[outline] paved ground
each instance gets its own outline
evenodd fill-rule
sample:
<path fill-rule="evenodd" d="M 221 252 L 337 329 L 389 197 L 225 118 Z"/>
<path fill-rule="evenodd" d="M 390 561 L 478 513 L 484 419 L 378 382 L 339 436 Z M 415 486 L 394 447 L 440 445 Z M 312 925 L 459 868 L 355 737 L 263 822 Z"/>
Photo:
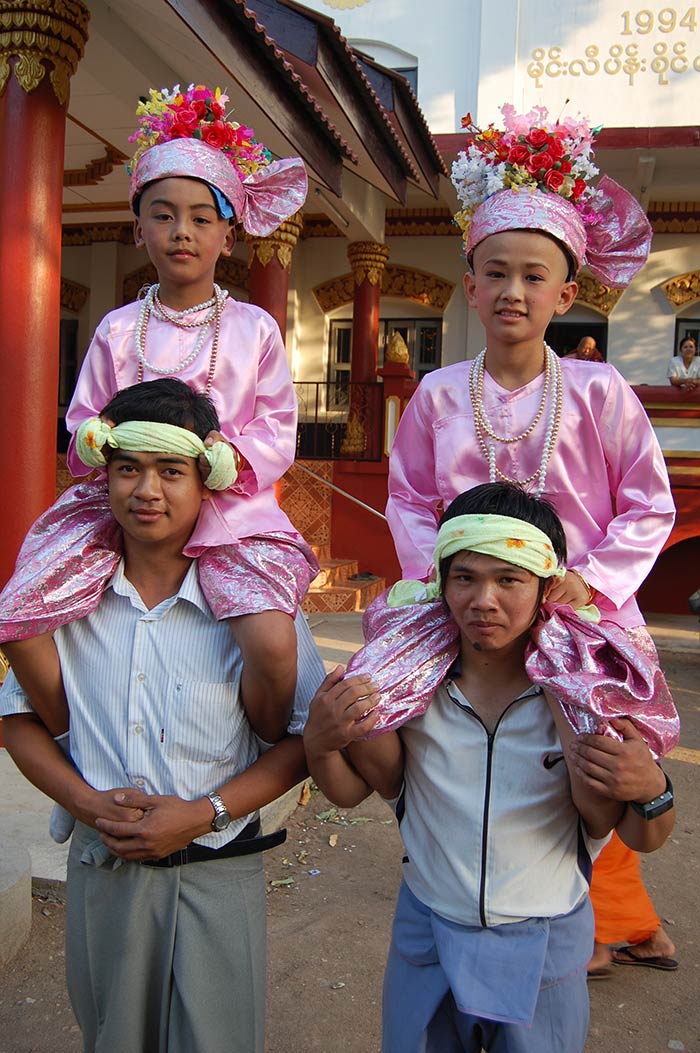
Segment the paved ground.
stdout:
<path fill-rule="evenodd" d="M 316 793 L 290 817 L 288 843 L 266 856 L 269 897 L 269 1004 L 268 1053 L 374 1053 L 379 1050 L 381 980 L 395 893 L 400 879 L 400 842 L 391 817 L 383 803 L 373 798 L 342 818 Z M 672 838 L 662 851 L 644 860 L 644 879 L 675 943 L 682 968 L 670 975 L 647 969 L 617 968 L 611 980 L 591 985 L 592 1023 L 586 1053 L 660 1053 L 667 1050 L 700 1051 L 700 1016 L 697 993 L 700 988 L 700 918 L 697 911 L 700 847 L 697 836 L 700 796 L 697 777 L 700 760 L 700 639 L 691 618 L 655 627 L 657 642 L 675 647 L 661 655 L 684 722 L 681 743 L 667 764 L 679 798 L 678 821 Z M 33 933 L 28 945 L 0 977 L 0 1048 L 5 1053 L 77 1053 L 82 1048 L 66 996 L 62 962 L 63 905 L 35 898 Z M 357 636 L 357 618 L 352 616 L 311 619 L 328 664 L 348 659 Z M 26 799 L 0 752 L 0 809 L 21 806 Z M 37 826 L 36 840 L 45 840 L 41 827 Z M 29 811 L 41 814 L 38 799 Z"/>

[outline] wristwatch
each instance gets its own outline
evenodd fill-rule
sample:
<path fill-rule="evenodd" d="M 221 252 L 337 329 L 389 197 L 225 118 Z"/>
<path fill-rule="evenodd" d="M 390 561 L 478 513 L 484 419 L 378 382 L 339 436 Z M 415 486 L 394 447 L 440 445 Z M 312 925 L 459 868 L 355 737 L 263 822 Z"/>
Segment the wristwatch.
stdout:
<path fill-rule="evenodd" d="M 211 826 L 214 831 L 219 832 L 225 830 L 230 825 L 232 818 L 222 799 L 219 794 L 213 792 L 206 795 L 214 809 L 215 815 L 212 821 Z"/>
<path fill-rule="evenodd" d="M 629 803 L 633 810 L 645 820 L 651 820 L 660 816 L 672 808 L 674 804 L 674 796 L 672 784 L 667 774 L 664 772 L 666 783 L 665 790 L 659 795 L 647 803 L 642 804 L 633 801 Z"/>

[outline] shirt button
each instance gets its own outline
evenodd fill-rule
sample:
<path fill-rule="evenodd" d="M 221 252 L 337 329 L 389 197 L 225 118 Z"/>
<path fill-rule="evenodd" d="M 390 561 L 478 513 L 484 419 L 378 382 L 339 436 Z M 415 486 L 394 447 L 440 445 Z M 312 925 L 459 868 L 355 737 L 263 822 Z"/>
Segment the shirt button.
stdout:
<path fill-rule="evenodd" d="M 140 724 L 136 724 L 138 725 L 135 725 L 133 731 L 134 729 L 135 734 L 140 734 L 142 733 L 144 729 L 143 728 Z"/>
<path fill-rule="evenodd" d="M 145 785 L 145 780 L 142 778 L 136 778 L 134 781 L 137 786 L 142 787 Z"/>
<path fill-rule="evenodd" d="M 140 672 L 137 676 L 137 680 L 140 682 L 144 682 L 146 678 L 145 674 Z"/>

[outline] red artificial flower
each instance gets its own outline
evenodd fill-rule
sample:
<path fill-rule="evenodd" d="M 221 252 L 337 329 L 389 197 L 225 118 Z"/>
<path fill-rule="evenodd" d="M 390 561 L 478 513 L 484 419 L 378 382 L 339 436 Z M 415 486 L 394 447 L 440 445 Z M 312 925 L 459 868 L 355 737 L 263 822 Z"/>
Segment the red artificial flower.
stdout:
<path fill-rule="evenodd" d="M 559 139 L 554 136 L 551 136 L 548 146 L 548 150 L 555 161 L 561 160 L 564 155 L 565 151 L 564 147 Z"/>
<path fill-rule="evenodd" d="M 560 190 L 564 182 L 564 175 L 559 171 L 555 169 L 550 169 L 546 174 L 544 178 L 544 183 L 548 190 L 556 193 Z"/>
<path fill-rule="evenodd" d="M 544 129 L 534 128 L 527 136 L 525 142 L 536 149 L 539 149 L 547 144 L 549 139 L 548 133 Z"/>
<path fill-rule="evenodd" d="M 577 178 L 574 183 L 572 194 L 572 198 L 577 201 L 582 195 L 586 188 L 586 184 L 583 179 Z"/>
<path fill-rule="evenodd" d="M 174 113 L 174 119 L 173 126 L 177 125 L 180 128 L 188 129 L 186 134 L 190 135 L 194 129 L 199 123 L 200 118 L 193 107 L 184 106 L 177 108 L 173 107 Z M 181 135 L 176 137 L 182 137 Z"/>
<path fill-rule="evenodd" d="M 510 149 L 507 160 L 510 164 L 517 165 L 524 165 L 531 155 L 529 149 L 523 144 L 518 144 Z"/>
<path fill-rule="evenodd" d="M 231 137 L 229 128 L 220 119 L 208 124 L 204 124 L 201 128 L 201 136 L 203 140 L 216 149 L 222 149 L 230 144 Z"/>
<path fill-rule="evenodd" d="M 560 170 L 565 174 L 570 174 L 572 166 L 571 161 L 565 160 L 560 163 Z"/>
<path fill-rule="evenodd" d="M 197 115 L 200 120 L 205 119 L 207 112 L 206 102 L 202 100 L 196 99 L 191 102 L 191 108 Z"/>
<path fill-rule="evenodd" d="M 539 153 L 534 153 L 530 155 L 525 164 L 525 166 L 531 175 L 536 176 L 541 170 L 549 171 L 552 167 L 553 162 L 550 154 L 546 150 Z"/>
<path fill-rule="evenodd" d="M 170 138 L 174 139 L 181 138 L 188 138 L 193 137 L 197 129 L 197 125 L 193 126 L 192 125 L 175 120 L 171 126 L 169 133 Z"/>

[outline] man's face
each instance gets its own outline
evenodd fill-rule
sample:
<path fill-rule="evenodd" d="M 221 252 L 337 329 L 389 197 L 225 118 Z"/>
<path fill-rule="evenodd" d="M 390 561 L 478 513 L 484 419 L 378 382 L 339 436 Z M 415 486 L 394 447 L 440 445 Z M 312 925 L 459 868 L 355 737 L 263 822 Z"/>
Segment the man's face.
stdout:
<path fill-rule="evenodd" d="M 504 652 L 515 646 L 523 646 L 538 609 L 539 579 L 529 571 L 488 555 L 466 551 L 456 554 L 452 560 L 445 584 L 444 599 L 460 631 L 463 649 L 467 645 L 479 651 Z"/>
<path fill-rule="evenodd" d="M 567 281 L 567 261 L 561 248 L 550 238 L 536 232 L 515 230 L 491 235 L 477 246 L 473 254 L 473 274 L 465 275 L 464 284 L 469 305 L 476 309 L 487 332 L 489 347 L 493 339 L 505 346 L 532 344 L 541 352 L 541 341 L 552 316 L 564 314 L 575 300 L 577 283 Z"/>
<path fill-rule="evenodd" d="M 168 550 L 181 551 L 189 539 L 198 518 L 203 500 L 210 496 L 210 492 L 204 487 L 196 459 L 175 454 L 134 452 L 116 449 L 108 461 L 108 480 L 110 503 L 113 514 L 124 532 L 126 542 L 158 546 Z"/>

